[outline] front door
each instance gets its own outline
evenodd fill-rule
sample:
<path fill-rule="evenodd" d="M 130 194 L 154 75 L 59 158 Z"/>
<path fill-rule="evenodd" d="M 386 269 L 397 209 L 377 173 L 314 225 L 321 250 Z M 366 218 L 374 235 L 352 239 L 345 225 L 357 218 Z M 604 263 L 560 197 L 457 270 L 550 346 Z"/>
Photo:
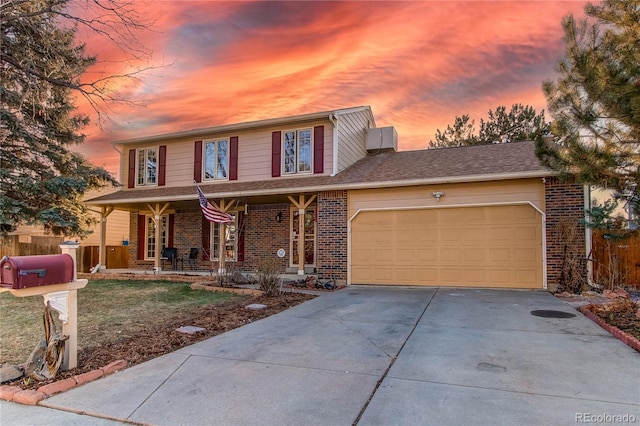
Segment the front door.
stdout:
<path fill-rule="evenodd" d="M 316 209 L 313 205 L 305 209 L 304 232 L 304 240 L 305 266 L 311 266 L 315 267 L 316 253 L 316 226 L 315 215 Z M 299 210 L 292 207 L 290 217 L 291 217 L 290 232 L 290 267 L 298 267 L 300 240 L 299 219 Z"/>

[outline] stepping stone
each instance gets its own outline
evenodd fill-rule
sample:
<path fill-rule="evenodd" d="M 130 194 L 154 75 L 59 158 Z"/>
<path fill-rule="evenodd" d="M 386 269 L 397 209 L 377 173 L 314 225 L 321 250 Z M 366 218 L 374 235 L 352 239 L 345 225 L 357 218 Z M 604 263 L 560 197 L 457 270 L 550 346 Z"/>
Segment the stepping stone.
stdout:
<path fill-rule="evenodd" d="M 255 303 L 253 304 L 252 304 L 245 306 L 246 309 L 257 310 L 265 309 L 267 306 L 263 304 L 259 304 Z"/>
<path fill-rule="evenodd" d="M 206 331 L 206 329 L 204 328 L 193 326 L 184 326 L 179 328 L 175 331 L 186 334 L 194 334 L 198 332 Z"/>

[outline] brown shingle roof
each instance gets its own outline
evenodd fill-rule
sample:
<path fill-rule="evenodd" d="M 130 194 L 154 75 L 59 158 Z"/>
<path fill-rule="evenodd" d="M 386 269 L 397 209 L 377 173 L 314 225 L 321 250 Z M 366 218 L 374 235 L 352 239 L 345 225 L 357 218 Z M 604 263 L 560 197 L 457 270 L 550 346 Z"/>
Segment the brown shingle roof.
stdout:
<path fill-rule="evenodd" d="M 271 195 L 295 192 L 409 185 L 434 183 L 497 180 L 510 178 L 548 176 L 553 174 L 551 170 L 541 165 L 535 154 L 535 143 L 527 141 L 523 142 L 398 152 L 387 151 L 369 155 L 333 177 L 329 176 L 312 176 L 285 178 L 277 178 L 253 182 L 224 182 L 200 185 L 207 196 L 215 197 L 234 196 Z M 191 200 L 197 198 L 193 185 L 185 187 L 157 187 L 117 192 L 93 199 L 90 204 L 109 204 L 171 200 Z"/>

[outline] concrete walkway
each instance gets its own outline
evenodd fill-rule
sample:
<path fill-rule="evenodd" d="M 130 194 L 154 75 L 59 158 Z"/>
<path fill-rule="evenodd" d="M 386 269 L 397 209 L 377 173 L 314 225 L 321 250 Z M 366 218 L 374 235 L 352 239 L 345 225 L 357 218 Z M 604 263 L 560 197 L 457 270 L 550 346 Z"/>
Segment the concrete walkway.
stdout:
<path fill-rule="evenodd" d="M 42 407 L 22 407 L 4 401 L 0 406 L 0 424 L 110 424 L 106 419 L 157 425 L 374 425 L 559 425 L 629 418 L 640 424 L 640 354 L 617 340 L 567 304 L 544 292 L 497 290 L 367 287 L 354 286 L 316 298 L 289 310 L 185 348 L 45 400 Z M 570 313 L 576 317 L 551 319 L 530 314 L 537 310 Z"/>

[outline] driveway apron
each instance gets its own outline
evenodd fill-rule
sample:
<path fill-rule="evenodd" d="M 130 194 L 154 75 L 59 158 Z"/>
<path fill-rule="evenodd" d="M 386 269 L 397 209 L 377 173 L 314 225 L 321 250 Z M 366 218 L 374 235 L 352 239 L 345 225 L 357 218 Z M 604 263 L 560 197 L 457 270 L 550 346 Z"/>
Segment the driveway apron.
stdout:
<path fill-rule="evenodd" d="M 158 425 L 304 425 L 521 424 L 574 424 L 592 416 L 631 416 L 640 423 L 640 358 L 637 353 L 614 338 L 565 303 L 544 292 L 527 291 L 353 286 L 315 299 L 280 313 L 42 401 L 43 406 L 112 419 Z M 545 318 L 530 314 L 536 310 L 559 311 L 576 315 L 569 318 Z"/>

